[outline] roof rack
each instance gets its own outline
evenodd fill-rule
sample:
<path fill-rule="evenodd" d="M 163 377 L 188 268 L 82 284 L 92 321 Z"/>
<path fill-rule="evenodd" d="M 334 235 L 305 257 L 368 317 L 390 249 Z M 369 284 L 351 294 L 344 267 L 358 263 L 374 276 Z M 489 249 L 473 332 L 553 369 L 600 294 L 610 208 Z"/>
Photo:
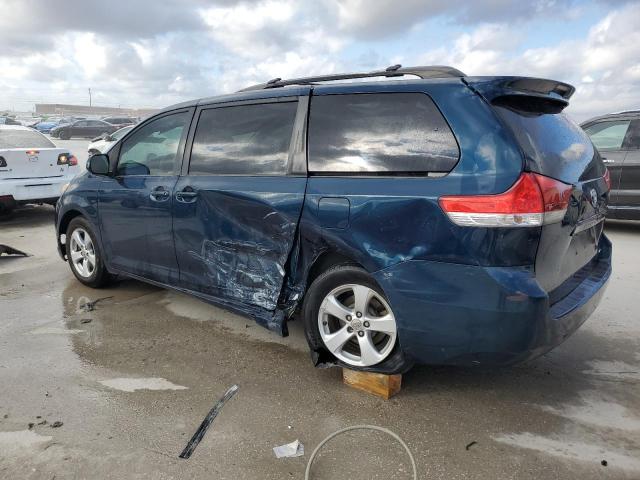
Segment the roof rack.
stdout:
<path fill-rule="evenodd" d="M 278 77 L 261 84 L 254 85 L 240 90 L 240 92 L 273 88 L 282 87 L 289 85 L 307 85 L 319 82 L 354 79 L 377 77 L 398 77 L 409 75 L 420 77 L 420 79 L 462 77 L 466 76 L 464 73 L 457 69 L 447 66 L 426 66 L 406 67 L 404 68 L 399 64 L 388 67 L 384 70 L 368 72 L 337 74 L 290 79 L 284 80 Z"/>

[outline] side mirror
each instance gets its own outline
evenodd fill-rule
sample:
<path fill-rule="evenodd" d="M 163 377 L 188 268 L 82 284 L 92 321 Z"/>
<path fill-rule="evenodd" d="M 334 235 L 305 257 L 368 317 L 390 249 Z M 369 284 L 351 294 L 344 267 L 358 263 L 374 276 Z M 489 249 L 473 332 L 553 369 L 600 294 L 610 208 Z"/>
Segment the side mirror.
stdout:
<path fill-rule="evenodd" d="M 105 154 L 97 154 L 90 157 L 87 162 L 87 170 L 92 173 L 96 175 L 109 175 L 109 157 Z"/>

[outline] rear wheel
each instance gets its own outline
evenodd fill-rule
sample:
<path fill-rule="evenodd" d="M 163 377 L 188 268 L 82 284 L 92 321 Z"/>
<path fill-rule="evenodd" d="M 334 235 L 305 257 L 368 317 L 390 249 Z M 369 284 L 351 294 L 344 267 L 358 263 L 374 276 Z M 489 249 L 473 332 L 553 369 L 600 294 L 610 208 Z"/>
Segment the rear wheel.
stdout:
<path fill-rule="evenodd" d="M 86 285 L 94 288 L 98 288 L 107 284 L 111 277 L 104 266 L 104 262 L 100 248 L 95 235 L 91 226 L 84 218 L 76 217 L 70 223 L 66 235 L 66 253 L 69 264 L 73 273 L 80 282 Z"/>
<path fill-rule="evenodd" d="M 384 294 L 371 275 L 361 268 L 353 265 L 341 265 L 330 269 L 318 277 L 311 285 L 305 298 L 304 317 L 307 335 L 312 346 L 323 350 L 340 363 L 351 368 L 383 371 L 389 373 L 405 370 L 406 365 L 398 344 L 396 318 Z"/>

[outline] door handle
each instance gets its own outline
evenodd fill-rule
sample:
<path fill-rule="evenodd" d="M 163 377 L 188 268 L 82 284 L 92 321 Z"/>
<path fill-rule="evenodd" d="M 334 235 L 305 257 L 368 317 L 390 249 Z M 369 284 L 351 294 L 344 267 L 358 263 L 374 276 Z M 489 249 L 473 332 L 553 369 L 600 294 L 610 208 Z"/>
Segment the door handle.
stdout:
<path fill-rule="evenodd" d="M 186 188 L 175 193 L 175 197 L 177 201 L 185 203 L 191 203 L 195 201 L 198 193 L 190 187 L 184 187 Z"/>
<path fill-rule="evenodd" d="M 614 160 L 606 158 L 607 157 L 601 157 L 602 161 L 607 164 L 614 163 Z"/>
<path fill-rule="evenodd" d="M 156 187 L 152 192 L 151 190 L 150 196 L 151 200 L 156 201 L 167 201 L 170 196 L 170 192 L 163 187 Z"/>

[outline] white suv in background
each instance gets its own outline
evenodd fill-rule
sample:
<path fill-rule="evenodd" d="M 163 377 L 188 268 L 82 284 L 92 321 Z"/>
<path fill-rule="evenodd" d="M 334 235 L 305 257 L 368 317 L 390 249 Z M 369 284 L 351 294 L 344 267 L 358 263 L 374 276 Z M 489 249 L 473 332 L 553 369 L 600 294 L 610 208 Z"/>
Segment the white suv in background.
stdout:
<path fill-rule="evenodd" d="M 58 148 L 46 137 L 40 133 L 27 127 L 10 125 L 0 125 L 0 213 L 6 213 L 12 210 L 17 204 L 32 203 L 46 203 L 55 204 L 61 193 L 63 187 L 80 171 L 76 157 L 71 154 L 67 148 Z"/>

